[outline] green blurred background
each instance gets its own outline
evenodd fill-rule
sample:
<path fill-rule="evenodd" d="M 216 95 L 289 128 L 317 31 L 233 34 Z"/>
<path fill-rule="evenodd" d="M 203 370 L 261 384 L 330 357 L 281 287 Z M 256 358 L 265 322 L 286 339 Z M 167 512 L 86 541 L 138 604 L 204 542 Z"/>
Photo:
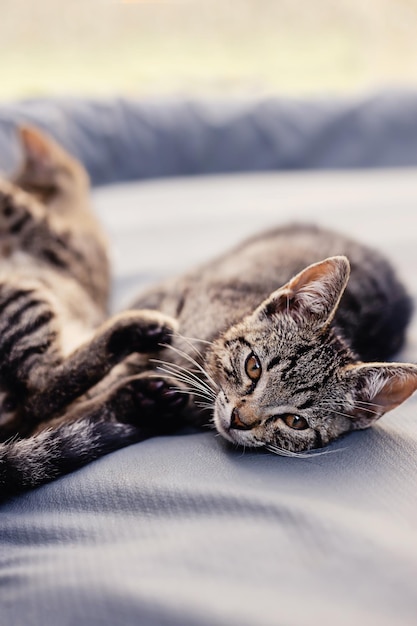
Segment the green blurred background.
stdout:
<path fill-rule="evenodd" d="M 110 95 L 152 95 L 156 94 L 227 95 L 282 93 L 288 95 L 343 94 L 389 86 L 417 86 L 417 0 L 198 0 L 0 0 L 0 99 L 9 99 L 56 94 Z"/>

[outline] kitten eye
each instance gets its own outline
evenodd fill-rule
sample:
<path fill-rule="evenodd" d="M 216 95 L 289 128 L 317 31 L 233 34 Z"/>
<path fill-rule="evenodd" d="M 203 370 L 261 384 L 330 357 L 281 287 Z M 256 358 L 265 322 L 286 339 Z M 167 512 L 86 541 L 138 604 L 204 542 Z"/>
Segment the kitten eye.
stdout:
<path fill-rule="evenodd" d="M 262 371 L 261 364 L 257 356 L 253 353 L 251 353 L 246 360 L 245 365 L 245 371 L 248 376 L 252 381 L 256 381 L 260 378 Z"/>
<path fill-rule="evenodd" d="M 303 417 L 291 414 L 283 415 L 282 419 L 287 426 L 293 429 L 298 430 L 303 430 L 309 428 L 307 421 Z"/>

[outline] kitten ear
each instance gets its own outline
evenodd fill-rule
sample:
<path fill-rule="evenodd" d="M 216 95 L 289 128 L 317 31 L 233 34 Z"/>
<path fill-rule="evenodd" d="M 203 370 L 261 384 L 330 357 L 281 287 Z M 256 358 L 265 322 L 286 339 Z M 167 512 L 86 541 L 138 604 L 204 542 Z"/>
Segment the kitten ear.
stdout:
<path fill-rule="evenodd" d="M 32 126 L 20 126 L 19 133 L 23 151 L 23 161 L 19 170 L 13 178 L 13 182 L 24 190 L 34 194 L 43 202 L 50 205 L 55 194 L 59 191 L 70 191 L 72 195 L 79 193 L 83 194 L 89 189 L 89 178 L 87 172 L 81 162 L 74 158 L 55 141 L 45 133 Z"/>
<path fill-rule="evenodd" d="M 284 286 L 272 294 L 259 308 L 262 313 L 270 316 L 285 312 L 292 316 L 297 320 L 307 320 L 315 323 L 319 326 L 323 326 L 331 322 L 348 281 L 350 270 L 349 260 L 344 256 L 334 256 L 309 266 L 294 277 Z"/>
<path fill-rule="evenodd" d="M 83 166 L 52 138 L 42 131 L 32 126 L 26 125 L 18 127 L 19 135 L 23 151 L 23 161 L 21 167 L 14 177 L 14 183 L 31 192 L 35 189 L 41 193 L 46 188 L 62 187 L 62 177 L 66 180 L 68 176 L 73 180 L 88 186 L 88 176 Z"/>
<path fill-rule="evenodd" d="M 405 363 L 361 363 L 356 365 L 349 365 L 346 369 L 346 378 L 352 391 L 354 399 L 354 407 L 351 413 L 354 429 L 366 428 L 387 412 L 397 407 L 417 390 L 417 365 Z"/>
<path fill-rule="evenodd" d="M 49 176 L 52 170 L 60 164 L 64 157 L 64 152 L 52 139 L 35 127 L 29 126 L 20 126 L 18 130 L 24 154 L 24 168 L 28 174 L 30 171 L 35 178 L 43 178 Z"/>

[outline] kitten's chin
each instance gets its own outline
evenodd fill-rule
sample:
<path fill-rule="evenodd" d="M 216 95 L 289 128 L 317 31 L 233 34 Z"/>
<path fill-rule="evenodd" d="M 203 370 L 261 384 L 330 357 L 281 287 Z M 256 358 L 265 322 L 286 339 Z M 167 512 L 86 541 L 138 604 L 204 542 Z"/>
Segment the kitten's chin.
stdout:
<path fill-rule="evenodd" d="M 230 425 L 230 421 L 227 415 L 231 412 L 228 409 L 228 404 L 226 400 L 223 392 L 221 391 L 217 396 L 214 407 L 214 411 L 213 420 L 217 431 L 226 439 L 231 442 L 235 443 L 229 432 Z"/>

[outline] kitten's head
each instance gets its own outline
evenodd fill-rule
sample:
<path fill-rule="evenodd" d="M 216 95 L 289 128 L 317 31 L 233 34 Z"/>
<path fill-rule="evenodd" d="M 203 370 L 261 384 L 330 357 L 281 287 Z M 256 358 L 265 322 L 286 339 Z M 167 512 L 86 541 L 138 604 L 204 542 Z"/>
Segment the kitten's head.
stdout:
<path fill-rule="evenodd" d="M 342 338 L 331 325 L 349 276 L 349 263 L 345 256 L 330 258 L 308 267 L 271 295 L 250 315 L 224 333 L 215 343 L 209 358 L 209 372 L 219 387 L 214 413 L 214 422 L 217 429 L 226 439 L 243 446 L 266 447 L 277 452 L 299 452 L 323 446 L 350 430 L 366 428 L 386 412 L 396 407 L 413 393 L 417 387 L 417 366 L 409 364 L 367 363 L 358 362 Z"/>
<path fill-rule="evenodd" d="M 73 199 L 75 195 L 83 196 L 89 193 L 89 179 L 86 171 L 80 162 L 73 157 L 60 145 L 45 133 L 32 126 L 21 126 L 18 130 L 23 153 L 23 160 L 20 168 L 12 180 L 15 184 L 34 195 L 42 202 L 48 204 L 54 201 L 57 196 L 61 197 L 70 194 Z"/>

